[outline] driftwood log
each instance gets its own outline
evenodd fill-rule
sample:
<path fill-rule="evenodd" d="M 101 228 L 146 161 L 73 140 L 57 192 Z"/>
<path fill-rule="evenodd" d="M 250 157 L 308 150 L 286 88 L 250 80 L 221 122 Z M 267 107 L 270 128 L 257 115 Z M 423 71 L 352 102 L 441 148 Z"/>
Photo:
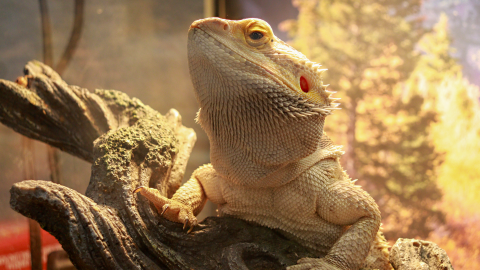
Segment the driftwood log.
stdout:
<path fill-rule="evenodd" d="M 77 86 L 68 85 L 49 67 L 37 61 L 27 63 L 24 71 L 25 75 L 14 82 L 0 80 L 0 121 L 25 136 L 39 140 L 92 163 L 91 178 L 85 196 L 67 187 L 46 181 L 30 180 L 17 183 L 12 187 L 10 204 L 14 210 L 39 222 L 43 228 L 56 237 L 78 269 L 282 269 L 295 263 L 299 258 L 314 255 L 309 250 L 284 237 L 278 232 L 233 218 L 208 217 L 188 235 L 181 224 L 173 223 L 161 217 L 144 197 L 131 192 L 140 185 L 158 188 L 162 193 L 170 197 L 180 185 L 188 158 L 196 138 L 194 131 L 181 125 L 181 116 L 174 110 L 163 116 L 137 99 L 129 97 L 123 93 L 111 90 L 97 90 L 93 93 Z"/>
<path fill-rule="evenodd" d="M 135 188 L 142 185 L 158 188 L 166 197 L 171 197 L 181 183 L 187 161 L 196 138 L 193 130 L 182 126 L 179 113 L 172 109 L 165 117 L 136 99 L 114 90 L 97 90 L 93 93 L 77 86 L 68 85 L 49 67 L 37 61 L 27 63 L 24 71 L 25 75 L 14 82 L 0 80 L 0 121 L 25 136 L 42 141 L 87 161 L 93 163 L 90 181 L 85 196 L 65 186 L 46 181 L 30 180 L 15 184 L 11 190 L 11 207 L 18 212 L 39 222 L 43 228 L 56 237 L 77 269 L 283 269 L 304 257 L 315 257 L 315 252 L 287 239 L 279 232 L 230 217 L 209 217 L 202 222 L 189 234 L 178 224 L 163 219 L 144 197 L 132 193 Z M 439 248 L 429 252 L 426 248 L 420 249 L 416 240 L 400 239 L 391 252 L 390 260 L 397 269 L 417 269 L 413 266 L 432 265 L 452 269 L 447 255 Z"/>

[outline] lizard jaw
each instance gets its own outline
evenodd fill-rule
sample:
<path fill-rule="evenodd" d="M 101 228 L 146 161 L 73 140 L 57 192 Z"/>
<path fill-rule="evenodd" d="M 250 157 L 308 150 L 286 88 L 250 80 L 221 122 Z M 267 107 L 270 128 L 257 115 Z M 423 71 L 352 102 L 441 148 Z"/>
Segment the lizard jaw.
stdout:
<path fill-rule="evenodd" d="M 224 36 L 232 38 L 239 39 L 239 35 L 230 34 L 234 29 L 239 27 L 230 25 L 232 21 L 216 18 L 207 18 L 193 22 L 189 30 L 189 41 L 200 42 L 196 39 L 203 39 L 208 42 L 209 50 L 228 54 L 232 61 L 246 65 L 251 64 L 263 69 L 270 78 L 289 89 L 292 93 L 298 96 L 307 102 L 317 105 L 316 107 L 321 107 L 321 111 L 324 112 L 337 109 L 338 103 L 334 103 L 337 99 L 330 97 L 334 93 L 326 90 L 327 85 L 323 85 L 321 78 L 321 74 L 327 69 L 320 69 L 320 65 L 310 61 L 304 56 L 299 53 L 304 58 L 300 59 L 293 58 L 285 59 L 290 54 L 286 51 L 279 50 L 274 53 L 262 53 L 256 50 L 247 50 L 248 54 L 244 52 L 246 47 L 238 48 L 235 45 L 239 42 L 232 42 Z M 318 75 L 317 89 L 308 94 L 304 93 L 300 84 L 300 78 L 307 75 L 311 77 L 312 72 L 316 78 Z M 295 50 L 274 36 L 273 40 L 275 40 L 285 46 L 284 50 Z M 287 69 L 294 70 L 299 73 L 289 77 L 284 75 L 292 72 Z M 277 63 L 292 62 L 285 68 Z"/>

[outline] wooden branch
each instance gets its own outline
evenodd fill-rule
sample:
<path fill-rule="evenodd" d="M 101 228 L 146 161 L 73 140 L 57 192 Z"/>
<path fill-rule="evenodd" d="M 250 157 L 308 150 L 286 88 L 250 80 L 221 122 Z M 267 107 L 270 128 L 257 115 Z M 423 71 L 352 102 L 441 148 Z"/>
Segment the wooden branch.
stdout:
<path fill-rule="evenodd" d="M 194 131 L 181 125 L 181 116 L 173 109 L 165 117 L 137 100 L 117 91 L 107 90 L 97 90 L 93 93 L 79 87 L 66 84 L 52 69 L 39 62 L 33 61 L 27 64 L 24 77 L 19 78 L 18 83 L 0 80 L 0 121 L 23 135 L 40 140 L 93 163 L 90 182 L 85 196 L 71 189 L 51 182 L 32 180 L 16 183 L 11 190 L 11 207 L 22 214 L 36 220 L 58 239 L 74 264 L 79 269 L 281 269 L 293 264 L 300 258 L 315 256 L 314 252 L 284 237 L 278 232 L 233 218 L 207 218 L 189 234 L 182 230 L 182 225 L 170 222 L 161 217 L 145 198 L 132 193 L 135 188 L 141 185 L 155 187 L 169 198 L 180 185 L 188 158 L 195 140 Z"/>

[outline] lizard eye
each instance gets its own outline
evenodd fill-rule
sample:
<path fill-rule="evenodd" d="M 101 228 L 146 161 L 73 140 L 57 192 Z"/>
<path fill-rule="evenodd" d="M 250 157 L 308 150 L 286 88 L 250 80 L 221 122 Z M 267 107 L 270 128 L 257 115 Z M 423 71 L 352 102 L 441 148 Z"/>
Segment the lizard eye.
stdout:
<path fill-rule="evenodd" d="M 300 86 L 303 92 L 308 93 L 309 91 L 309 87 L 308 82 L 304 76 L 301 76 L 300 79 Z"/>
<path fill-rule="evenodd" d="M 249 45 L 258 49 L 262 49 L 270 40 L 272 37 L 273 39 L 273 33 L 272 33 L 270 28 L 266 23 L 264 24 L 258 21 L 254 21 L 245 26 L 244 30 L 245 40 L 248 44 Z"/>
<path fill-rule="evenodd" d="M 249 36 L 252 40 L 257 40 L 261 39 L 264 35 L 260 32 L 258 31 L 254 31 L 256 32 L 252 32 Z"/>

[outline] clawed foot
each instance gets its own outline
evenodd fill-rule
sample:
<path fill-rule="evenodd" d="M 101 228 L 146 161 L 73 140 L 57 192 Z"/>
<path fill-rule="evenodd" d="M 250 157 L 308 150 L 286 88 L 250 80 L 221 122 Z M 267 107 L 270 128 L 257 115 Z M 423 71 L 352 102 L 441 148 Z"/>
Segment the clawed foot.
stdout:
<path fill-rule="evenodd" d="M 342 268 L 340 268 L 327 262 L 327 261 L 323 259 L 309 258 L 303 258 L 299 260 L 298 260 L 296 265 L 291 266 L 287 267 L 287 270 L 342 270 Z"/>
<path fill-rule="evenodd" d="M 158 190 L 151 188 L 141 186 L 134 190 L 134 194 L 138 192 L 147 198 L 148 200 L 154 204 L 161 216 L 163 216 L 167 219 L 171 221 L 184 224 L 183 229 L 187 228 L 189 225 L 189 229 L 187 233 L 189 233 L 193 230 L 194 226 L 198 225 L 198 221 L 193 213 L 193 209 L 189 206 L 177 201 L 162 196 Z"/>

